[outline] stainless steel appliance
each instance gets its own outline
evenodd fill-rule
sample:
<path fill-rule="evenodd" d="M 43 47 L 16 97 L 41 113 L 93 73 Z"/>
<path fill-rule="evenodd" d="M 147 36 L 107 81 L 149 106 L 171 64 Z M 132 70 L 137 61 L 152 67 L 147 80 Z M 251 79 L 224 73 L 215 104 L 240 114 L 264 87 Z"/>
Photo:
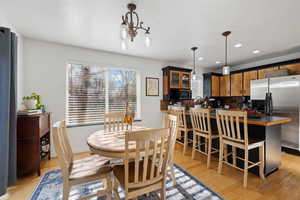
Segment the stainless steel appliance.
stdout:
<path fill-rule="evenodd" d="M 300 134 L 299 119 L 300 97 L 300 75 L 295 76 L 291 76 L 277 77 L 259 80 L 255 80 L 251 81 L 251 100 L 264 100 L 267 92 L 272 93 L 273 105 L 273 115 L 286 117 L 290 117 L 293 119 L 291 123 L 283 124 L 282 127 L 282 146 L 286 147 L 300 151 Z"/>
<path fill-rule="evenodd" d="M 177 89 L 171 89 L 170 94 L 171 99 L 174 100 L 188 100 L 192 99 L 192 92 L 191 90 Z"/>

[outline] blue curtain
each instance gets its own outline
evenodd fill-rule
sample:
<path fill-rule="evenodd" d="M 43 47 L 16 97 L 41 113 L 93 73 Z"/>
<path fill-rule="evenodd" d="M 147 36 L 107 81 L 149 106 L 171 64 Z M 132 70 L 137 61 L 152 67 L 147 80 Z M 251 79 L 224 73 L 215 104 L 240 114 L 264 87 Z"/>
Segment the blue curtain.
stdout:
<path fill-rule="evenodd" d="M 0 27 L 0 196 L 4 195 L 8 186 L 14 185 L 16 182 L 16 89 L 17 49 L 17 39 L 16 35 L 7 28 Z"/>

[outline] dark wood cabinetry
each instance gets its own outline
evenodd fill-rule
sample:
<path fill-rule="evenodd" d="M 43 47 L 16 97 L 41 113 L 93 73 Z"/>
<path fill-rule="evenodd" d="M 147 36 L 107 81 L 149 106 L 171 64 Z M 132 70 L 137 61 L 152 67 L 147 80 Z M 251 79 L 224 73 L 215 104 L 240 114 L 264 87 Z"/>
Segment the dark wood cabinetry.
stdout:
<path fill-rule="evenodd" d="M 300 63 L 295 63 L 293 64 L 285 65 L 278 67 L 281 69 L 288 69 L 289 74 L 292 75 L 299 75 L 300 73 Z"/>
<path fill-rule="evenodd" d="M 243 96 L 250 96 L 251 84 L 251 80 L 257 80 L 258 73 L 257 70 L 255 70 L 251 71 L 243 72 Z"/>
<path fill-rule="evenodd" d="M 235 73 L 237 74 L 232 74 L 231 77 L 230 82 L 231 82 L 230 86 L 230 90 L 231 96 L 243 96 L 243 74 L 241 73 Z"/>
<path fill-rule="evenodd" d="M 279 67 L 270 67 L 266 68 L 258 70 L 258 79 L 265 79 L 266 77 L 265 76 L 265 72 L 271 71 L 275 71 L 279 69 Z"/>
<path fill-rule="evenodd" d="M 224 97 L 225 96 L 230 96 L 230 75 L 226 75 L 224 76 L 220 76 L 220 96 Z"/>
<path fill-rule="evenodd" d="M 50 159 L 50 132 L 51 128 L 50 119 L 50 113 L 45 113 L 43 114 L 27 116 L 18 116 L 17 121 L 17 172 L 18 176 L 34 172 L 37 172 L 40 176 L 40 171 L 41 161 L 44 157 Z"/>
<path fill-rule="evenodd" d="M 220 96 L 220 74 L 208 73 L 204 74 L 203 75 L 203 96 L 206 97 L 216 97 Z"/>
<path fill-rule="evenodd" d="M 182 90 L 180 89 L 187 90 L 191 90 L 191 71 L 193 70 L 188 69 L 170 66 L 169 66 L 162 69 L 163 71 L 163 100 L 171 100 L 171 90 Z"/>

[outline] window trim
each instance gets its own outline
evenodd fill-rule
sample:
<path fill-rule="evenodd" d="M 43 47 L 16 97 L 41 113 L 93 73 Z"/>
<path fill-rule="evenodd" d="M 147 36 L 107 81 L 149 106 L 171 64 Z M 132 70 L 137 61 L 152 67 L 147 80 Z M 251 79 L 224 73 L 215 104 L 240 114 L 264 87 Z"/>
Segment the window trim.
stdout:
<path fill-rule="evenodd" d="M 68 100 L 69 96 L 68 90 L 69 84 L 69 71 L 71 67 L 72 64 L 83 65 L 85 65 L 89 67 L 99 67 L 103 69 L 112 70 L 110 69 L 132 71 L 136 72 L 136 91 L 137 97 L 136 101 L 137 105 L 136 107 L 137 111 L 134 121 L 134 122 L 138 122 L 142 121 L 142 111 L 141 107 L 142 101 L 142 81 L 141 74 L 140 70 L 138 70 L 126 67 L 122 67 L 111 64 L 106 64 L 94 63 L 71 60 L 66 61 L 66 79 L 65 92 L 66 96 L 65 101 L 65 113 L 66 127 L 69 128 L 87 126 L 103 125 L 105 123 L 92 123 L 84 124 L 68 125 L 68 108 L 69 104 Z M 111 66 L 112 67 L 107 67 L 107 66 Z M 105 110 L 106 114 L 107 110 Z M 107 77 L 106 80 L 108 80 Z"/>

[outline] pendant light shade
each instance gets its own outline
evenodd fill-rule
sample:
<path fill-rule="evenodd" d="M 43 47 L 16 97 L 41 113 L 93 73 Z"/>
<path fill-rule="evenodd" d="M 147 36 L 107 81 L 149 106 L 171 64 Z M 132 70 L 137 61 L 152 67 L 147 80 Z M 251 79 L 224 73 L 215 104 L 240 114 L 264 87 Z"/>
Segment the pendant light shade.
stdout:
<path fill-rule="evenodd" d="M 196 47 L 192 47 L 191 49 L 193 52 L 193 68 L 192 75 L 192 79 L 195 80 L 197 79 L 195 67 L 196 67 L 196 63 L 195 52 L 198 48 Z"/>
<path fill-rule="evenodd" d="M 227 54 L 228 49 L 227 46 L 228 40 L 228 36 L 232 33 L 229 31 L 227 31 L 221 34 L 225 37 L 225 64 L 222 69 L 222 74 L 225 75 L 229 75 L 230 73 L 230 66 L 228 66 L 227 61 L 228 57 L 227 59 L 228 55 Z"/>

